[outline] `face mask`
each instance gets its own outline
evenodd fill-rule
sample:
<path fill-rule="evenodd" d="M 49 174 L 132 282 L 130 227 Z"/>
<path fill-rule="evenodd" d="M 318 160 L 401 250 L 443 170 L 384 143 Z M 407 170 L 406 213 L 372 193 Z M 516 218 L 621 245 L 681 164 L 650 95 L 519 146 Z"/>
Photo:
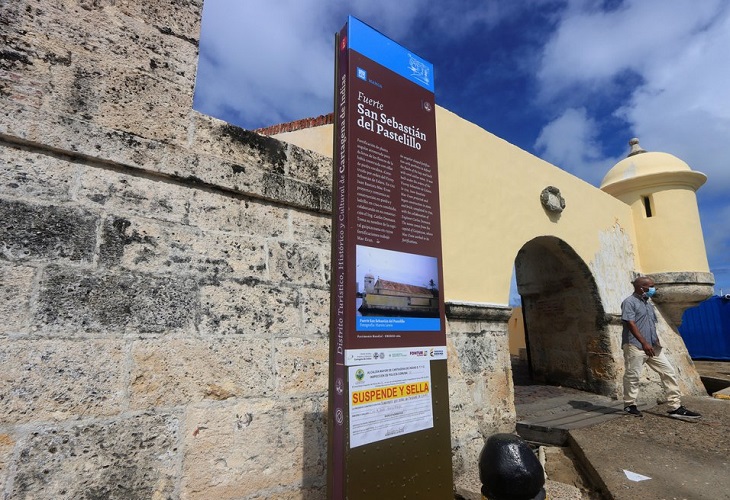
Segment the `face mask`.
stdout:
<path fill-rule="evenodd" d="M 646 296 L 649 297 L 653 297 L 656 293 L 656 288 L 654 287 L 649 287 L 645 293 Z"/>

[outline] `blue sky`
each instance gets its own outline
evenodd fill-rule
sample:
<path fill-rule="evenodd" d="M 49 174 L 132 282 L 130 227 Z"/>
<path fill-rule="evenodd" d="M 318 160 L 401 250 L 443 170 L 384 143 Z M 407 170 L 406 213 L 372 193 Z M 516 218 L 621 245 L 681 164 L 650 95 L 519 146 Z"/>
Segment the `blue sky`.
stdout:
<path fill-rule="evenodd" d="M 730 36 L 730 3 L 725 0 L 456 0 L 435 2 L 426 0 L 205 0 L 195 104 L 197 110 L 249 129 L 332 112 L 333 72 L 333 37 L 351 13 L 434 64 L 437 103 L 514 144 L 597 186 L 613 164 L 627 155 L 629 138 L 639 137 L 645 150 L 673 153 L 710 179 L 697 193 L 710 265 L 716 280 L 716 292 L 730 293 Z"/>

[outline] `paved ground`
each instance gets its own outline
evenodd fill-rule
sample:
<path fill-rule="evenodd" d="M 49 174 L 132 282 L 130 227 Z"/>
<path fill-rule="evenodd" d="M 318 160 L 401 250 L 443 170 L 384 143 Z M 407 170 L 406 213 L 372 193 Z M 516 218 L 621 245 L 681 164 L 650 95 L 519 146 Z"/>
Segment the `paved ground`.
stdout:
<path fill-rule="evenodd" d="M 642 407 L 644 418 L 637 418 L 622 414 L 620 402 L 567 388 L 532 385 L 517 365 L 515 371 L 515 400 L 518 416 L 518 429 L 525 439 L 568 445 L 575 454 L 577 465 L 588 474 L 588 478 L 601 492 L 604 499 L 684 499 L 713 500 L 730 499 L 730 400 L 707 397 L 685 398 L 683 402 L 690 408 L 703 414 L 699 422 L 686 422 L 667 417 L 665 407 Z M 730 362 L 696 362 L 700 376 L 730 383 Z M 634 473 L 651 479 L 633 481 L 628 477 Z M 594 498 L 584 491 L 584 498 Z"/>
<path fill-rule="evenodd" d="M 701 413 L 703 417 L 700 421 L 691 423 L 669 418 L 664 407 L 644 409 L 644 418 L 624 416 L 593 426 L 570 431 L 570 446 L 579 456 L 579 462 L 589 470 L 591 482 L 599 487 L 605 497 L 618 500 L 629 499 L 670 499 L 713 500 L 730 499 L 730 401 L 707 397 L 683 399 L 686 406 Z M 652 478 L 637 482 L 630 480 L 625 471 Z"/>

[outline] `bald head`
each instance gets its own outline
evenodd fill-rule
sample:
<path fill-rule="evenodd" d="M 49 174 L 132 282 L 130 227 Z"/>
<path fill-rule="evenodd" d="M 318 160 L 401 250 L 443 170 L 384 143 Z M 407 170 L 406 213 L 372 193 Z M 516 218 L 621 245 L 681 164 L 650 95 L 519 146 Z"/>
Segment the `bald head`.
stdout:
<path fill-rule="evenodd" d="M 655 283 L 653 279 L 646 276 L 642 276 L 637 278 L 633 281 L 634 291 L 640 295 L 647 291 L 650 287 L 654 287 Z"/>

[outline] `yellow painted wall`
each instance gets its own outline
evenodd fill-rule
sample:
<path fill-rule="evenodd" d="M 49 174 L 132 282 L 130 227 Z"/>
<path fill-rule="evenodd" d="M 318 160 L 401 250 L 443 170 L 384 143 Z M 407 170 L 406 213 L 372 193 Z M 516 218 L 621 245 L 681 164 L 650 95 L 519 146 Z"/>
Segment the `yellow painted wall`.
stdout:
<path fill-rule="evenodd" d="M 508 336 L 508 340 L 510 355 L 515 356 L 520 356 L 520 349 L 525 349 L 526 347 L 524 325 L 524 319 L 522 311 L 522 307 L 513 307 L 507 326 Z"/>
<path fill-rule="evenodd" d="M 709 272 L 709 268 L 695 193 L 691 188 L 662 189 L 650 195 L 653 210 L 652 217 L 647 217 L 640 194 L 631 205 L 635 220 L 638 246 L 640 250 L 643 272 L 649 274 L 653 273 L 694 271 L 699 272 Z"/>
<path fill-rule="evenodd" d="M 438 151 L 445 281 L 444 288 L 446 301 L 507 303 L 512 270 L 517 253 L 524 244 L 535 237 L 549 235 L 557 237 L 569 244 L 589 266 L 601 248 L 600 234 L 619 225 L 635 248 L 635 239 L 632 214 L 629 206 L 576 177 L 528 153 L 442 108 L 437 109 Z M 557 186 L 566 202 L 566 209 L 557 217 L 550 217 L 540 202 L 540 193 L 548 186 Z"/>
<path fill-rule="evenodd" d="M 272 136 L 282 141 L 290 143 L 305 149 L 317 152 L 325 156 L 332 157 L 333 126 L 332 124 L 289 132 L 285 132 Z"/>

